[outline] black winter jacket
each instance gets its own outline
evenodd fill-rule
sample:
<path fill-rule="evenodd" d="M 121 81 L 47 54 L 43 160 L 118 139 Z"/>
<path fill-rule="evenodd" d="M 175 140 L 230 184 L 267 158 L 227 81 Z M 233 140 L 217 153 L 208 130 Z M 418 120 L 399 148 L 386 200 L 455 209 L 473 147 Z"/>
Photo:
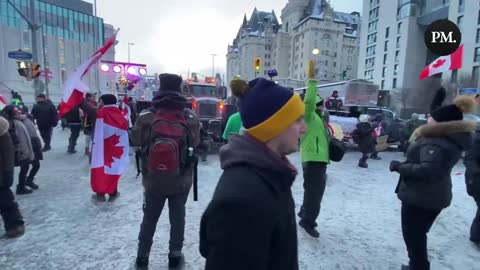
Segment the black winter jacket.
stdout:
<path fill-rule="evenodd" d="M 296 175 L 296 170 L 286 159 L 282 159 L 274 154 L 263 144 L 257 141 L 248 135 L 233 135 L 228 144 L 221 148 L 220 156 L 223 173 L 216 188 L 214 195 L 202 218 L 200 232 L 200 252 L 206 259 L 206 270 L 298 270 L 295 207 L 291 191 L 291 186 Z"/>
<path fill-rule="evenodd" d="M 52 102 L 47 100 L 45 101 L 39 102 L 35 104 L 32 110 L 31 114 L 35 117 L 37 125 L 39 129 L 46 129 L 51 128 L 56 126 L 58 122 L 58 117 L 56 108 L 52 103 Z"/>
<path fill-rule="evenodd" d="M 474 137 L 474 141 L 471 149 L 466 154 L 464 159 L 464 163 L 466 168 L 465 176 L 467 192 L 468 194 L 477 200 L 480 200 L 480 129 L 478 126 Z"/>
<path fill-rule="evenodd" d="M 356 125 L 356 129 L 354 132 L 354 136 L 356 136 L 358 141 L 358 144 L 360 152 L 367 154 L 367 153 L 371 153 L 375 152 L 376 139 L 373 135 L 373 131 L 374 129 L 370 123 L 368 122 L 361 122 Z"/>
<path fill-rule="evenodd" d="M 440 210 L 449 206 L 452 199 L 452 192 L 451 171 L 460 158 L 463 151 L 469 150 L 472 144 L 472 133 L 475 129 L 475 123 L 468 121 L 452 121 L 426 125 L 422 126 L 415 131 L 412 137 L 414 141 L 410 146 L 407 152 L 407 160 L 399 166 L 400 180 L 396 191 L 399 199 L 404 203 L 428 209 Z"/>

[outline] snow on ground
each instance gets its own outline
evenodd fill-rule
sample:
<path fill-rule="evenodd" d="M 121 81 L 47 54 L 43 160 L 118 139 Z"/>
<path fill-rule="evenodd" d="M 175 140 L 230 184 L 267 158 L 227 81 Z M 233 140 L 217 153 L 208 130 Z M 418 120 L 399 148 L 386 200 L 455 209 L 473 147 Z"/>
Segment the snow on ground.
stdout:
<path fill-rule="evenodd" d="M 79 140 L 79 153 L 72 155 L 65 154 L 68 132 L 57 128 L 54 135 L 53 151 L 46 153 L 37 181 L 41 189 L 30 195 L 19 197 L 18 201 L 26 221 L 27 231 L 24 237 L 14 240 L 0 239 L 0 269 L 16 270 L 33 269 L 133 269 L 137 248 L 137 237 L 142 216 L 142 191 L 141 180 L 135 178 L 136 172 L 132 155 L 131 169 L 120 181 L 120 198 L 112 203 L 94 203 L 91 199 L 88 162 L 81 153 L 83 149 L 83 134 Z M 370 169 L 361 169 L 356 166 L 360 153 L 347 153 L 343 162 L 329 166 L 327 187 L 319 220 L 320 239 L 312 239 L 300 228 L 298 232 L 300 269 L 399 269 L 401 264 L 408 262 L 401 234 L 400 219 L 400 204 L 394 193 L 398 176 L 388 171 L 389 160 L 403 158 L 399 153 L 381 153 L 382 161 L 369 161 Z M 463 177 L 464 166 L 458 165 L 453 172 L 454 199 L 451 207 L 441 213 L 429 235 L 429 248 L 433 269 L 479 269 L 480 250 L 471 244 L 468 239 L 469 226 L 476 210 L 473 200 L 466 195 Z M 194 202 L 191 195 L 187 206 L 188 210 L 185 240 L 186 269 L 204 269 L 204 261 L 198 250 L 200 218 L 210 199 L 221 172 L 217 155 L 212 155 L 207 164 L 202 164 L 199 169 L 199 202 Z M 158 225 L 150 260 L 151 269 L 167 269 L 168 240 L 169 236 L 168 211 L 166 207 Z M 298 212 L 303 197 L 302 178 L 300 174 L 293 188 Z M 299 154 L 294 154 L 289 158 L 300 168 Z"/>

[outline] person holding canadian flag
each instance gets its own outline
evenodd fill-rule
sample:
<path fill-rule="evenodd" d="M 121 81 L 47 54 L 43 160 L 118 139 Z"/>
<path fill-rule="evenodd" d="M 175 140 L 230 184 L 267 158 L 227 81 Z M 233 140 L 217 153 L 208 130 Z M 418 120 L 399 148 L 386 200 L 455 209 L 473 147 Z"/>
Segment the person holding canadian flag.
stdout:
<path fill-rule="evenodd" d="M 82 110 L 86 111 L 91 120 L 95 119 L 94 124 L 94 134 L 91 164 L 91 186 L 94 193 L 93 198 L 99 201 L 106 201 L 105 195 L 108 194 L 111 201 L 119 196 L 118 188 L 118 182 L 121 176 L 127 170 L 129 159 L 128 122 L 122 112 L 117 105 L 117 99 L 114 95 L 106 94 L 100 97 L 102 108 L 98 109 L 91 106 L 84 98 L 85 94 L 89 92 L 89 88 L 81 80 L 88 72 L 114 44 L 116 39 L 117 30 L 93 56 L 77 68 L 76 68 L 65 83 L 64 94 L 60 106 L 59 113 L 61 117 L 79 105 Z"/>

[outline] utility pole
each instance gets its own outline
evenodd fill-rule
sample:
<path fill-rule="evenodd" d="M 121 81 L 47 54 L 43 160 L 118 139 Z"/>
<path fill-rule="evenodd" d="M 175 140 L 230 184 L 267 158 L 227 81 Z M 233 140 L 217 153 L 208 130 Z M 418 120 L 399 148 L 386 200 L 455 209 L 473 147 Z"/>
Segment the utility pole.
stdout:
<path fill-rule="evenodd" d="M 30 4 L 29 12 L 28 16 L 21 11 L 16 6 L 11 0 L 7 0 L 7 3 L 12 6 L 28 24 L 31 31 L 31 35 L 32 55 L 33 55 L 32 62 L 38 63 L 38 40 L 37 42 L 38 34 L 38 30 L 41 26 L 37 24 L 36 15 L 34 8 L 35 0 L 30 0 L 29 4 Z M 38 78 L 34 78 L 33 83 L 34 93 L 36 97 L 40 93 L 41 89 L 39 89 L 40 82 Z"/>
<path fill-rule="evenodd" d="M 94 21 L 94 25 L 95 29 L 94 32 L 95 36 L 94 41 L 94 52 L 98 49 L 100 42 L 104 43 L 102 42 L 104 41 L 99 41 L 98 27 L 99 29 L 97 14 L 97 0 L 94 0 L 94 17 L 95 17 Z M 102 95 L 101 94 L 100 85 L 100 76 L 99 69 L 100 61 L 94 66 L 96 66 L 94 75 L 95 79 L 95 85 L 97 89 L 98 96 Z"/>
<path fill-rule="evenodd" d="M 215 57 L 218 55 L 214 54 L 211 54 L 213 62 L 212 69 L 212 77 L 215 78 Z"/>
<path fill-rule="evenodd" d="M 130 43 L 129 41 L 128 46 L 128 61 L 130 64 L 131 60 L 130 55 L 131 57 L 131 51 L 130 46 L 136 45 L 134 43 Z"/>

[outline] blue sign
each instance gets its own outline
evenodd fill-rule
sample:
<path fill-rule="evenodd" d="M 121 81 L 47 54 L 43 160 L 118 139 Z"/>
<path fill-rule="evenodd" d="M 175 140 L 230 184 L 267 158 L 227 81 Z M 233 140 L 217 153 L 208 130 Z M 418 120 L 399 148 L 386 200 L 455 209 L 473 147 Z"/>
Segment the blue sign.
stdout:
<path fill-rule="evenodd" d="M 458 90 L 458 94 L 461 95 L 469 95 L 478 94 L 480 93 L 480 89 L 474 88 L 462 88 Z"/>
<path fill-rule="evenodd" d="M 20 50 L 18 51 L 14 51 L 8 52 L 8 57 L 12 59 L 21 60 L 31 60 L 33 57 L 32 53 L 26 52 Z"/>

